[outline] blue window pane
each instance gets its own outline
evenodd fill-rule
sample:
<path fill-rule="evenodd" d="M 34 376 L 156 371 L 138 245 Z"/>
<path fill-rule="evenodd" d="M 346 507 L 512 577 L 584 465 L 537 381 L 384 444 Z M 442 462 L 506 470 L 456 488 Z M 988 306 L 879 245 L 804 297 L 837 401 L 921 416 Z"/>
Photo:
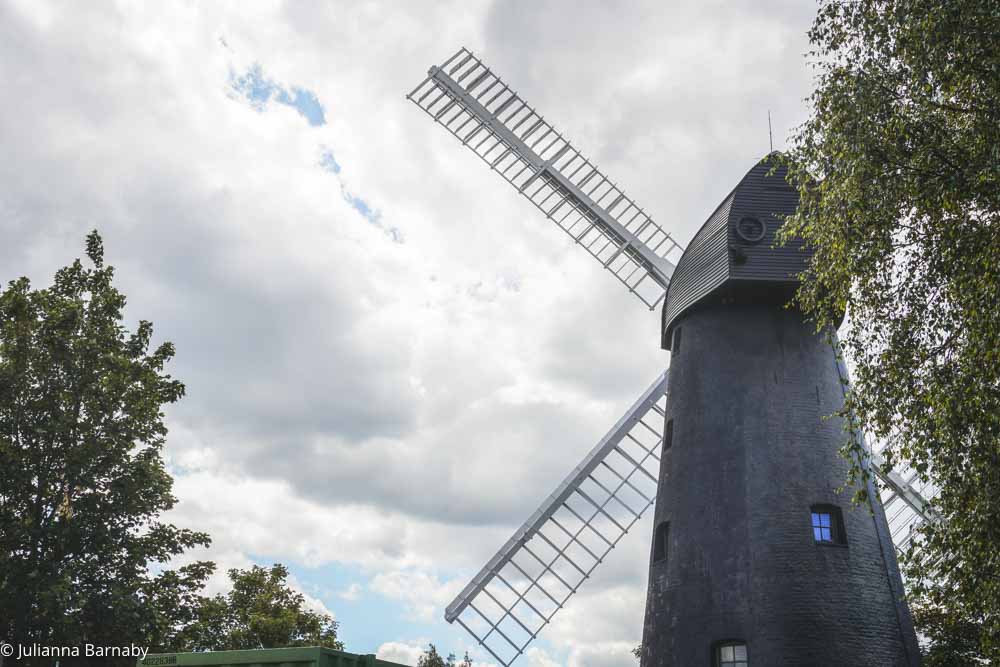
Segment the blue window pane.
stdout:
<path fill-rule="evenodd" d="M 829 527 L 831 518 L 829 514 L 819 514 L 820 520 L 820 525 L 827 527 Z"/>
<path fill-rule="evenodd" d="M 822 536 L 821 528 L 817 527 L 813 527 L 814 533 L 814 538 L 816 541 L 820 541 L 823 539 Z"/>

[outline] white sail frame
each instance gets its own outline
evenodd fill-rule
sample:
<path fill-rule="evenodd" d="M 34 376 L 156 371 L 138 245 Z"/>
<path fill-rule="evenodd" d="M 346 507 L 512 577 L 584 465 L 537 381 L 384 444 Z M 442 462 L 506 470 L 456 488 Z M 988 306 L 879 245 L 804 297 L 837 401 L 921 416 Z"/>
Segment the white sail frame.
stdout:
<path fill-rule="evenodd" d="M 465 47 L 439 66 L 431 68 L 426 79 L 406 96 L 467 146 L 584 248 L 652 310 L 661 302 L 682 247 L 655 221 L 506 84 Z"/>
<path fill-rule="evenodd" d="M 667 372 L 659 376 L 605 436 L 482 569 L 446 609 L 447 621 L 460 623 L 497 661 L 507 667 L 520 655 L 655 501 L 666 404 Z"/>

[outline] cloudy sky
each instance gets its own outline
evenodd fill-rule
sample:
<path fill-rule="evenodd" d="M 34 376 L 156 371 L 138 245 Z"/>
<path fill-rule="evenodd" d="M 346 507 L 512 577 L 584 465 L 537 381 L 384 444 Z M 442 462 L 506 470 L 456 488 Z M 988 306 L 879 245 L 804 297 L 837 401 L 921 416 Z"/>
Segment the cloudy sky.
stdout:
<path fill-rule="evenodd" d="M 178 352 L 169 370 L 187 384 L 187 396 L 168 411 L 168 455 L 179 503 L 170 520 L 213 535 L 209 556 L 224 568 L 282 561 L 292 569 L 297 587 L 340 620 L 347 649 L 412 664 L 425 642 L 489 662 L 443 615 L 444 606 L 670 361 L 658 347 L 657 318 L 468 151 L 403 97 L 427 72 L 463 45 L 474 51 L 684 243 L 745 171 L 768 150 L 767 113 L 773 118 L 776 149 L 805 117 L 810 83 L 805 34 L 816 8 L 809 2 L 438 2 L 280 2 L 60 3 L 0 0 L 0 140 L 0 281 L 26 274 L 39 286 L 82 251 L 85 233 L 97 227 L 129 301 L 128 318 L 153 320 L 158 339 L 174 341 Z M 650 526 L 644 522 L 549 627 L 523 665 L 624 667 L 636 664 L 627 651 L 640 640 Z"/>

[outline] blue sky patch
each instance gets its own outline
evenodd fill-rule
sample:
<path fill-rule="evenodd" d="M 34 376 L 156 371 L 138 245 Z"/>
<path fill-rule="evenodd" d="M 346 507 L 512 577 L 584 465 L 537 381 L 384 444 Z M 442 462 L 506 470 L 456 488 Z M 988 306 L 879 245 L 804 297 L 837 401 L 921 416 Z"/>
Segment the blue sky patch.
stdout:
<path fill-rule="evenodd" d="M 370 223 L 380 229 L 393 240 L 393 242 L 400 243 L 404 242 L 403 234 L 397 227 L 385 225 L 382 220 L 382 216 L 380 211 L 372 208 L 370 204 L 364 199 L 353 194 L 341 184 L 341 191 L 344 198 L 351 206 L 356 211 Z"/>
<path fill-rule="evenodd" d="M 337 161 L 332 151 L 327 148 L 323 148 L 320 157 L 320 166 L 325 170 L 335 174 L 339 174 L 341 170 L 340 164 Z"/>
<path fill-rule="evenodd" d="M 341 172 L 341 166 L 330 148 L 323 146 L 320 152 L 319 165 L 322 169 L 335 175 L 338 179 L 342 196 L 347 203 L 368 222 L 380 229 L 396 243 L 404 243 L 404 238 L 402 232 L 399 228 L 387 225 L 383 222 L 381 212 L 375 208 L 365 199 L 352 193 L 346 186 L 340 176 Z"/>
<path fill-rule="evenodd" d="M 356 196 L 345 190 L 344 189 L 343 194 L 346 201 L 358 212 L 366 219 L 373 224 L 379 224 L 381 217 L 381 213 L 372 209 L 368 203 L 361 198 Z"/>
<path fill-rule="evenodd" d="M 310 126 L 321 126 L 325 124 L 325 109 L 314 93 L 306 89 L 294 86 L 289 89 L 267 77 L 259 63 L 253 63 L 242 75 L 237 75 L 235 71 L 230 71 L 230 85 L 233 91 L 248 102 L 256 111 L 263 112 L 271 102 L 292 107 L 309 122 Z M 387 225 L 383 223 L 380 211 L 372 207 L 368 201 L 348 190 L 341 178 L 341 166 L 330 147 L 320 146 L 319 167 L 335 175 L 338 179 L 342 196 L 347 203 L 369 223 L 379 228 L 396 243 L 404 243 L 403 233 L 396 227 Z"/>
<path fill-rule="evenodd" d="M 253 108 L 262 112 L 271 101 L 292 107 L 309 122 L 310 126 L 321 126 L 326 124 L 324 107 L 312 91 L 294 85 L 289 89 L 266 77 L 260 64 L 255 62 L 241 76 L 231 71 L 230 84 L 233 89 L 248 101 Z"/>

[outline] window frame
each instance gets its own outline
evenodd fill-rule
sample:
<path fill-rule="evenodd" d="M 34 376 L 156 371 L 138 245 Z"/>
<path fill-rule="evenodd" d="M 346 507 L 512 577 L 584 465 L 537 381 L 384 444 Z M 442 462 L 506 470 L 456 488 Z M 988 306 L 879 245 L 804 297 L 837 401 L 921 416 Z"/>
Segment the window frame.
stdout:
<path fill-rule="evenodd" d="M 848 543 L 841 510 L 838 506 L 826 503 L 818 503 L 810 506 L 810 526 L 813 542 L 817 545 L 846 547 Z M 821 518 L 818 524 L 815 517 L 829 514 L 829 526 L 823 526 Z M 823 539 L 823 529 L 828 530 L 831 539 Z M 820 533 L 817 538 L 817 529 Z"/>
<path fill-rule="evenodd" d="M 749 667 L 750 663 L 749 656 L 749 648 L 747 642 L 741 639 L 725 639 L 714 642 L 711 649 L 712 667 Z M 744 648 L 744 658 L 741 660 L 735 659 L 735 650 L 733 660 L 723 662 L 722 651 L 726 648 Z"/>

